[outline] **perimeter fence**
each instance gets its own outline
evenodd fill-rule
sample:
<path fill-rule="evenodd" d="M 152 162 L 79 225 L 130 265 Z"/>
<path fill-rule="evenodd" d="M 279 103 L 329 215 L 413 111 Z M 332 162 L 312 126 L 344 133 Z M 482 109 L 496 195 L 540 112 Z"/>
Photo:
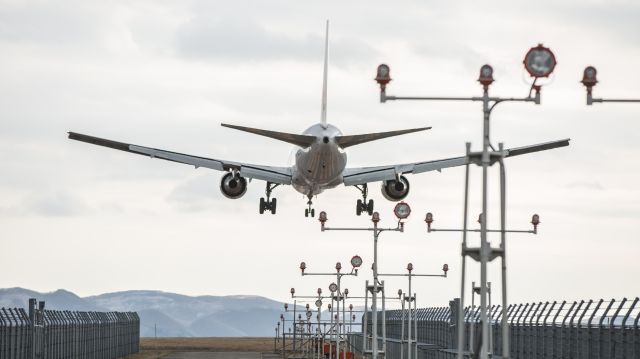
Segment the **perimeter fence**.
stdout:
<path fill-rule="evenodd" d="M 38 302 L 34 299 L 30 299 L 28 312 L 21 308 L 0 308 L 0 359 L 46 359 L 69 358 L 96 358 L 103 359 L 120 358 L 133 353 L 137 353 L 139 349 L 140 320 L 136 312 L 95 312 L 46 310 L 44 302 Z"/>
<path fill-rule="evenodd" d="M 640 312 L 639 297 L 632 300 L 623 299 L 619 301 L 615 300 L 544 302 L 508 305 L 508 317 L 511 358 L 559 358 L 614 359 L 640 358 Z M 412 326 L 413 337 L 417 340 L 412 357 L 419 359 L 444 358 L 455 358 L 457 351 L 457 320 L 459 300 L 454 298 L 449 307 L 421 308 L 417 310 L 417 323 Z M 382 323 L 382 312 L 378 313 L 378 334 L 382 336 L 382 325 L 386 325 L 387 340 L 386 355 L 388 359 L 407 358 L 407 311 L 394 310 L 386 312 L 386 323 Z M 464 311 L 465 341 L 463 348 L 468 357 L 479 349 L 482 336 L 479 308 L 466 307 Z M 491 307 L 489 318 L 491 330 L 489 334 L 489 351 L 497 357 L 502 356 L 502 310 L 498 304 Z M 354 344 L 361 347 L 363 338 L 361 334 L 355 334 L 352 339 Z M 371 333 L 372 323 L 368 322 L 368 333 Z M 404 314 L 404 338 L 401 338 L 403 323 Z M 473 337 L 473 345 L 469 344 Z"/>

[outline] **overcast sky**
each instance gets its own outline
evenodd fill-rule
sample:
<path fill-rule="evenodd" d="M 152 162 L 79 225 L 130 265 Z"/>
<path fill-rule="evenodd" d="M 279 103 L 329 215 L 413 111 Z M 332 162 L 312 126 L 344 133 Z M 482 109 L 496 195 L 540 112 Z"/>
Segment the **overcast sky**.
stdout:
<path fill-rule="evenodd" d="M 365 262 L 358 278 L 344 278 L 351 293 L 364 294 L 364 279 L 371 279 L 372 237 L 365 233 L 320 232 L 317 220 L 304 217 L 305 199 L 290 187 L 275 189 L 279 213 L 258 215 L 258 199 L 264 195 L 264 182 L 253 181 L 243 199 L 227 200 L 218 190 L 221 173 L 143 157 L 66 139 L 69 130 L 126 142 L 216 158 L 268 165 L 288 165 L 291 145 L 219 126 L 223 122 L 297 133 L 320 120 L 324 22 L 331 19 L 328 119 L 347 135 L 433 125 L 431 130 L 349 148 L 349 167 L 398 163 L 463 155 L 467 140 L 478 150 L 481 143 L 481 108 L 479 103 L 379 102 L 374 70 L 381 61 L 390 65 L 393 79 L 387 93 L 395 95 L 474 96 L 482 94 L 476 79 L 481 65 L 492 64 L 496 81 L 490 89 L 497 96 L 526 96 L 530 82 L 521 63 L 527 49 L 541 43 L 553 49 L 559 62 L 552 79 L 544 82 L 541 104 L 501 104 L 492 115 L 492 141 L 512 147 L 571 137 L 571 146 L 507 160 L 509 229 L 528 229 L 532 213 L 542 216 L 539 235 L 511 235 L 508 244 L 509 297 L 512 302 L 633 297 L 640 293 L 640 236 L 640 105 L 618 104 L 585 105 L 585 90 L 579 82 L 585 65 L 596 65 L 600 81 L 594 96 L 640 98 L 640 4 L 633 1 L 541 1 L 516 4 L 512 1 L 175 1 L 0 1 L 0 267 L 0 287 L 18 286 L 43 291 L 65 288 L 82 295 L 133 289 L 155 289 L 193 295 L 255 294 L 286 301 L 290 286 L 309 296 L 318 287 L 326 289 L 332 278 L 300 277 L 297 266 L 304 259 L 310 271 L 331 271 L 337 260 L 346 266 L 351 255 L 360 254 Z M 407 262 L 413 262 L 416 273 L 438 273 L 444 262 L 450 265 L 450 278 L 415 280 L 420 306 L 443 306 L 460 293 L 460 234 L 426 233 L 424 213 L 433 211 L 438 228 L 462 225 L 463 168 L 410 176 L 412 215 L 403 234 L 387 232 L 380 237 L 380 271 L 403 272 Z M 316 211 L 327 210 L 330 226 L 369 226 L 368 217 L 354 216 L 358 190 L 341 186 L 315 198 Z M 373 183 L 370 190 L 385 226 L 393 226 L 392 206 Z M 480 168 L 472 169 L 472 219 L 480 212 Z M 497 226 L 497 168 L 492 171 L 490 223 Z M 407 286 L 404 279 L 386 279 L 391 294 Z M 471 263 L 468 281 L 479 281 L 478 266 Z M 497 263 L 490 265 L 490 281 L 500 282 Z"/>

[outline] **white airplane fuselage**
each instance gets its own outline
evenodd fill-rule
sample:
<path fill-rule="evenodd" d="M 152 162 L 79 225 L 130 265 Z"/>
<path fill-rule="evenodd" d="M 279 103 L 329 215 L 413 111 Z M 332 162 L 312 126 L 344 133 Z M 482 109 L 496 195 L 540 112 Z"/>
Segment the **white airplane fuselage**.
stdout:
<path fill-rule="evenodd" d="M 343 135 L 339 129 L 334 126 L 329 124 L 325 125 L 318 123 L 305 130 L 303 134 L 317 137 L 317 141 L 309 147 L 305 149 L 298 148 L 295 152 L 295 161 L 292 167 L 292 185 L 294 189 L 310 198 L 322 192 L 323 190 L 333 188 L 341 184 L 343 181 L 342 175 L 346 166 L 347 156 L 345 152 L 339 148 L 334 139 L 337 136 Z"/>

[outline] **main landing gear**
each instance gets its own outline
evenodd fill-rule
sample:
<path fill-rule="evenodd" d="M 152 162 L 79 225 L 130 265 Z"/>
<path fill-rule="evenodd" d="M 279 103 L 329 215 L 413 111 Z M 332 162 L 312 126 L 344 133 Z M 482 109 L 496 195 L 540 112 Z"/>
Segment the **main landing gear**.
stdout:
<path fill-rule="evenodd" d="M 309 208 L 305 209 L 305 217 L 309 217 L 309 214 L 311 217 L 315 217 L 315 210 L 311 207 L 312 205 L 312 196 L 310 195 L 309 194 L 308 199 L 309 199 L 307 203 L 308 207 Z"/>
<path fill-rule="evenodd" d="M 367 203 L 367 198 L 368 190 L 367 183 L 360 185 L 354 185 L 362 194 L 363 199 L 358 199 L 356 206 L 356 213 L 359 217 L 362 212 L 366 212 L 369 216 L 373 214 L 374 202 L 371 198 Z"/>
<path fill-rule="evenodd" d="M 270 211 L 272 214 L 276 214 L 277 201 L 276 198 L 270 199 L 271 193 L 276 187 L 281 184 L 275 184 L 267 181 L 266 188 L 266 201 L 264 197 L 260 197 L 259 213 L 262 214 L 266 211 Z"/>

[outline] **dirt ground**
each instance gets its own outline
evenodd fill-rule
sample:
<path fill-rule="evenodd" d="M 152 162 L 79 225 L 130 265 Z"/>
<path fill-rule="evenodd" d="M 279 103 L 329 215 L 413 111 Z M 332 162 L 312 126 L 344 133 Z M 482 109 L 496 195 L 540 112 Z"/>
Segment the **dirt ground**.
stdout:
<path fill-rule="evenodd" d="M 168 355 L 175 352 L 196 351 L 201 352 L 205 351 L 226 352 L 273 352 L 273 338 L 262 338 L 242 337 L 238 338 L 232 337 L 212 337 L 210 338 L 141 338 L 140 347 L 140 352 L 133 355 L 127 356 L 127 359 L 153 359 L 166 357 Z"/>

